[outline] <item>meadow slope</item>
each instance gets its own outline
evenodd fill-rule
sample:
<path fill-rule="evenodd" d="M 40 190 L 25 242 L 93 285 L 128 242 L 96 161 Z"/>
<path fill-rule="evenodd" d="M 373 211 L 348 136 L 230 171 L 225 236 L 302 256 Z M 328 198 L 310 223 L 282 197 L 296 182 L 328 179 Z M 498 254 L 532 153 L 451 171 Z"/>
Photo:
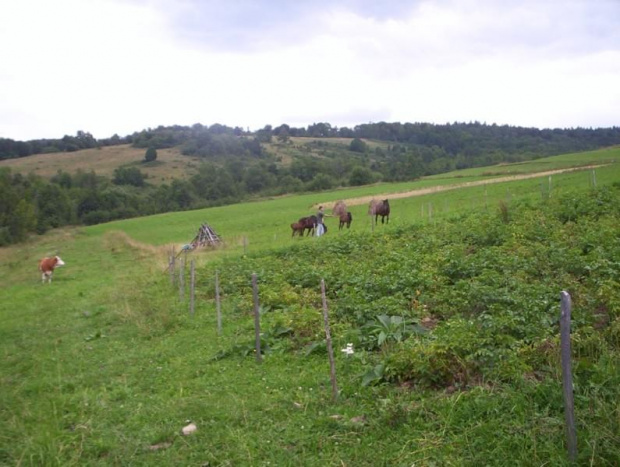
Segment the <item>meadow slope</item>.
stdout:
<path fill-rule="evenodd" d="M 585 166 L 620 160 L 617 150 L 518 167 L 518 172 L 539 171 L 541 164 L 561 164 L 550 171 L 582 166 L 579 170 L 532 178 L 490 183 L 515 167 L 494 167 L 417 181 L 279 198 L 210 209 L 166 214 L 81 228 L 58 229 L 21 245 L 0 249 L 0 426 L 0 465 L 280 465 L 284 466 L 479 465 L 567 465 L 556 323 L 559 290 L 568 287 L 574 298 L 575 393 L 580 465 L 618 465 L 620 461 L 620 324 L 619 164 L 615 162 L 592 170 Z M 364 204 L 349 203 L 354 220 L 350 230 L 338 231 L 336 220 L 328 217 L 329 233 L 323 238 L 291 238 L 289 223 L 313 211 L 316 204 L 469 183 L 483 183 L 393 200 L 390 224 L 372 227 Z M 194 316 L 188 312 L 188 290 L 171 283 L 167 268 L 169 248 L 189 242 L 205 220 L 226 240 L 222 249 L 194 251 L 185 258 L 196 261 L 197 296 Z M 324 344 L 319 280 L 326 279 L 340 395 L 334 402 Z M 258 274 L 264 361 L 255 363 L 250 274 Z M 52 286 L 42 286 L 35 264 L 40 256 L 59 253 L 68 265 L 56 272 Z M 221 282 L 223 325 L 221 335 L 217 330 L 214 278 L 217 270 Z M 199 428 L 192 436 L 182 436 L 180 429 L 192 421 Z M 349 359 L 340 349 L 353 342 L 355 353 Z"/>

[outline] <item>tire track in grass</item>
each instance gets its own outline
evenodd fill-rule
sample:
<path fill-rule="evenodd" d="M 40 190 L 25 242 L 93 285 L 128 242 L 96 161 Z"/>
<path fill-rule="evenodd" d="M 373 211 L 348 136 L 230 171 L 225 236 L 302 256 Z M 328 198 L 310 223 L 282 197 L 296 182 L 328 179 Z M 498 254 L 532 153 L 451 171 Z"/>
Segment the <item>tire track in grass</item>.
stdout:
<path fill-rule="evenodd" d="M 360 205 L 369 203 L 374 199 L 396 199 L 413 197 L 463 188 L 499 183 L 529 179 L 549 176 L 558 174 L 598 168 L 610 165 L 611 164 L 599 164 L 597 165 L 591 165 L 546 171 L 527 174 L 513 175 L 494 178 L 486 180 L 480 180 L 451 185 L 441 185 L 402 192 L 378 194 L 370 196 L 344 199 L 345 204 L 349 206 Z M 321 206 L 327 209 L 332 209 L 337 201 L 324 201 L 313 205 L 314 210 Z"/>

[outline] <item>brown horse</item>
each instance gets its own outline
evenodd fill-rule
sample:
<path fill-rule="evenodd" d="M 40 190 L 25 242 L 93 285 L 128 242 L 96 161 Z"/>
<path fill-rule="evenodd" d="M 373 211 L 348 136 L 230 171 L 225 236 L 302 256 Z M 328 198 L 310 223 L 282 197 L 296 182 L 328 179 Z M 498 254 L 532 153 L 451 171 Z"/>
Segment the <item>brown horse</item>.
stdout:
<path fill-rule="evenodd" d="M 296 232 L 299 236 L 303 236 L 304 231 L 305 227 L 300 222 L 296 222 L 291 224 L 292 234 L 292 236 L 295 236 Z"/>
<path fill-rule="evenodd" d="M 386 199 L 374 205 L 375 223 L 376 224 L 379 215 L 382 219 L 382 225 L 384 222 L 384 218 L 388 217 L 385 223 L 389 223 L 390 207 L 388 199 Z"/>
<path fill-rule="evenodd" d="M 301 218 L 298 222 L 302 227 L 303 225 L 302 236 L 305 229 L 309 230 L 308 231 L 307 235 L 314 234 L 315 229 L 318 221 L 317 222 L 317 218 L 314 214 L 310 216 Z"/>
<path fill-rule="evenodd" d="M 352 220 L 352 216 L 351 212 L 345 212 L 347 213 L 342 213 L 339 217 L 339 230 L 341 230 L 345 224 L 347 228 L 351 228 L 350 227 Z"/>

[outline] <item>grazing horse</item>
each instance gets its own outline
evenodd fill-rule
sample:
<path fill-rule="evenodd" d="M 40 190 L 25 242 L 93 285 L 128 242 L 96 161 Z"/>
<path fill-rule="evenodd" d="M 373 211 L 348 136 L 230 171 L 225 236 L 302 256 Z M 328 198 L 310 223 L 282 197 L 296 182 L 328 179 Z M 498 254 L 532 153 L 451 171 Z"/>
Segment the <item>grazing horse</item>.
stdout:
<path fill-rule="evenodd" d="M 296 232 L 299 236 L 303 236 L 305 226 L 299 222 L 297 222 L 291 224 L 292 234 L 292 236 L 295 236 Z"/>
<path fill-rule="evenodd" d="M 388 199 L 382 201 L 377 203 L 373 207 L 373 213 L 375 216 L 375 225 L 377 222 L 378 216 L 381 216 L 382 220 L 382 225 L 384 222 L 384 218 L 388 217 L 387 218 L 386 223 L 389 223 L 390 207 Z"/>
<path fill-rule="evenodd" d="M 308 234 L 306 235 L 314 234 L 315 229 L 318 221 L 316 215 L 313 215 L 299 219 L 298 223 L 303 226 L 302 235 L 304 230 L 308 228 Z"/>
<path fill-rule="evenodd" d="M 346 223 L 346 228 L 350 228 L 351 223 L 352 219 L 352 215 L 351 212 L 345 212 L 347 213 L 342 213 L 339 217 L 339 230 L 341 230 Z"/>

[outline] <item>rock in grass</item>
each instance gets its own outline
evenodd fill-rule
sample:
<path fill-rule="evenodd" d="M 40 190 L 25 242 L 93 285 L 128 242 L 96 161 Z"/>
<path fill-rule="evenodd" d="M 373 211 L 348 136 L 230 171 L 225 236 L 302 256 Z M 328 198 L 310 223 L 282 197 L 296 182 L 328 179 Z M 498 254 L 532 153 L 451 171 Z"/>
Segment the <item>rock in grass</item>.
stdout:
<path fill-rule="evenodd" d="M 182 434 L 186 436 L 196 431 L 197 430 L 197 426 L 193 423 L 191 423 L 182 428 Z"/>

